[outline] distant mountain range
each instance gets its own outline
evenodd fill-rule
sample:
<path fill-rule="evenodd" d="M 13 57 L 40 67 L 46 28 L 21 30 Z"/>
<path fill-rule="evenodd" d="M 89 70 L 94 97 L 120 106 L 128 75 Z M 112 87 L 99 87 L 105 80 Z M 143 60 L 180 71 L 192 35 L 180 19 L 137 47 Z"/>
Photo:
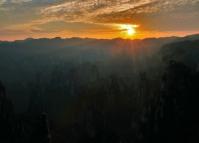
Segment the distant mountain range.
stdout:
<path fill-rule="evenodd" d="M 75 38 L 71 38 L 63 39 L 58 37 L 51 39 L 44 38 L 36 39 L 29 38 L 24 40 L 19 40 L 11 42 L 5 41 L 0 41 L 0 80 L 2 80 L 8 88 L 9 94 L 15 102 L 17 106 L 17 110 L 24 110 L 27 102 L 27 96 L 30 92 L 28 87 L 29 83 L 33 82 L 38 78 L 42 78 L 41 81 L 46 81 L 63 76 L 59 78 L 64 80 L 64 79 L 71 71 L 79 77 L 78 81 L 88 81 L 88 78 L 92 80 L 92 76 L 93 65 L 97 67 L 101 76 L 104 77 L 110 74 L 117 74 L 122 76 L 126 79 L 135 77 L 140 72 L 149 72 L 150 75 L 157 74 L 164 70 L 162 68 L 163 63 L 172 60 L 183 62 L 191 66 L 195 66 L 199 65 L 199 34 L 182 37 L 149 38 L 141 40 L 128 40 L 119 38 L 110 40 L 105 39 Z M 24 105 L 21 104 L 22 100 L 24 101 Z M 70 81 L 70 76 L 66 78 Z"/>
<path fill-rule="evenodd" d="M 140 40 L 140 39 L 131 40 L 118 38 L 109 40 L 110 39 L 102 39 L 82 38 L 69 38 L 63 39 L 59 37 L 53 38 L 52 39 L 44 38 L 36 39 L 30 38 L 23 40 L 17 40 L 12 42 L 6 41 L 0 41 L 0 47 L 11 47 L 9 48 L 16 47 L 24 48 L 33 47 L 58 47 L 75 47 L 79 46 L 84 47 L 112 47 L 116 45 L 122 46 L 127 45 L 132 45 L 132 43 L 135 47 L 136 45 L 140 46 L 140 44 L 140 43 L 149 44 L 146 46 L 161 46 L 167 43 L 176 42 L 187 40 L 198 40 L 199 38 L 199 34 L 194 34 L 196 35 L 190 35 L 183 37 L 174 37 L 176 36 L 171 37 L 153 38 L 148 38 Z M 141 44 L 143 46 L 145 45 Z"/>

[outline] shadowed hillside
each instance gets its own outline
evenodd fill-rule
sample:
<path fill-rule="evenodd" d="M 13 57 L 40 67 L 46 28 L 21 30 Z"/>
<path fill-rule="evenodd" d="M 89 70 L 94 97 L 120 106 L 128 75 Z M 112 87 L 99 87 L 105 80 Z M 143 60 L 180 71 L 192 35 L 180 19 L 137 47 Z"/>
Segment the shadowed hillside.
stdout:
<path fill-rule="evenodd" d="M 198 95 L 199 75 L 199 39 L 197 35 L 193 35 L 185 37 L 154 38 L 139 40 L 133 40 L 115 39 L 111 40 L 83 39 L 78 38 L 64 39 L 59 38 L 49 39 L 28 39 L 20 41 L 8 42 L 0 42 L 0 79 L 3 81 L 0 84 L 0 122 L 2 126 L 0 130 L 1 136 L 0 140 L 5 140 L 5 143 L 36 143 L 63 143 L 67 142 L 72 143 L 113 143 L 178 143 L 187 143 L 198 142 L 199 129 L 198 118 L 199 99 Z"/>

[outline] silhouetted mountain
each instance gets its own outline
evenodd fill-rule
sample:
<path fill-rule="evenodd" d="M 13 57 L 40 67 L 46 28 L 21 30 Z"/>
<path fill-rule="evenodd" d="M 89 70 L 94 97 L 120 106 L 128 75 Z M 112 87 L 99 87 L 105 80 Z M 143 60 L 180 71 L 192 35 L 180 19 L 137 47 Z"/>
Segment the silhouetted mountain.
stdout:
<path fill-rule="evenodd" d="M 63 39 L 58 37 L 51 39 L 44 38 L 40 39 L 35 39 L 31 38 L 24 40 L 20 40 L 12 42 L 0 42 L 0 55 L 1 59 L 0 64 L 1 71 L 0 75 L 0 79 L 1 79 L 12 85 L 7 88 L 12 87 L 9 91 L 14 93 L 10 93 L 11 97 L 16 99 L 15 100 L 19 105 L 20 109 L 25 109 L 24 106 L 27 107 L 27 103 L 28 98 L 24 96 L 25 92 L 27 95 L 29 91 L 23 90 L 24 94 L 22 94 L 22 91 L 18 90 L 27 87 L 27 81 L 32 81 L 38 73 L 45 74 L 46 78 L 51 75 L 51 73 L 55 68 L 60 67 L 64 70 L 68 71 L 73 67 L 75 68 L 84 63 L 96 64 L 100 70 L 103 74 L 107 74 L 113 72 L 127 77 L 136 72 L 148 70 L 149 71 L 159 65 L 159 55 L 156 54 L 160 49 L 163 45 L 188 38 L 193 37 L 198 37 L 195 35 L 182 38 L 177 37 L 155 38 L 149 38 L 141 40 L 135 40 L 115 39 L 109 40 L 103 39 L 75 38 Z M 21 101 L 26 102 L 22 107 Z M 18 96 L 22 97 L 23 100 L 19 100 Z M 121 68 L 123 70 L 121 73 Z M 189 43 L 186 44 L 189 46 Z M 18 85 L 17 87 L 14 85 Z"/>
<path fill-rule="evenodd" d="M 184 40 L 198 40 L 199 38 L 199 34 L 195 34 L 193 35 L 189 35 L 184 37 Z"/>
<path fill-rule="evenodd" d="M 76 143 L 112 143 L 175 143 L 179 142 L 183 143 L 198 142 L 199 121 L 198 114 L 199 100 L 198 96 L 199 74 L 199 41 L 198 34 L 184 37 L 149 38 L 141 40 L 128 40 L 119 38 L 110 40 L 104 39 L 75 38 L 63 39 L 58 37 L 51 39 L 44 38 L 40 39 L 35 39 L 31 38 L 12 42 L 0 41 L 0 78 L 4 84 L 0 83 L 0 122 L 2 126 L 1 133 L 6 132 L 6 137 L 2 134 L 1 138 L 5 138 L 9 143 L 11 138 L 17 143 L 29 143 L 33 142 L 50 143 L 48 142 L 57 143 L 67 142 Z M 5 91 L 6 86 L 7 94 Z"/>
<path fill-rule="evenodd" d="M 161 52 L 164 58 L 164 60 L 168 61 L 172 60 L 182 62 L 188 65 L 188 66 L 192 66 L 199 65 L 199 40 L 187 40 L 185 41 L 177 42 L 165 45 L 162 49 Z"/>
<path fill-rule="evenodd" d="M 111 48 L 112 47 L 119 43 L 122 45 L 122 43 L 134 44 L 132 45 L 136 46 L 136 44 L 144 43 L 143 44 L 143 45 L 148 44 L 153 44 L 153 46 L 159 46 L 176 40 L 180 38 L 179 37 L 175 37 L 157 38 L 149 38 L 141 40 L 127 40 L 118 38 L 110 40 L 103 39 L 99 39 L 81 38 L 73 38 L 63 39 L 59 37 L 54 38 L 50 39 L 46 38 L 36 39 L 30 38 L 23 40 L 17 40 L 13 42 L 4 41 L 6 42 L 1 41 L 0 43 L 0 47 L 4 48 L 5 47 L 13 47 L 28 48 L 32 47 L 37 48 L 43 48 L 47 47 L 48 48 L 52 47 L 57 48 L 81 46 L 82 47 L 98 47 L 103 46 Z"/>

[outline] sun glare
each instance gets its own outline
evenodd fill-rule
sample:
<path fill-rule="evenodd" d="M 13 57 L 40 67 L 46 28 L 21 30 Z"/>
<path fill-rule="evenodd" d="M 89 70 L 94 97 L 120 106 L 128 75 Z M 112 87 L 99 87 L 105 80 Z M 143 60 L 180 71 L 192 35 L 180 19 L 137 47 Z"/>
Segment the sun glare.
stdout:
<path fill-rule="evenodd" d="M 122 23 L 119 27 L 121 28 L 119 29 L 123 31 L 121 32 L 125 32 L 125 35 L 129 37 L 130 36 L 132 36 L 136 34 L 136 28 L 139 26 L 137 25 L 123 24 Z"/>

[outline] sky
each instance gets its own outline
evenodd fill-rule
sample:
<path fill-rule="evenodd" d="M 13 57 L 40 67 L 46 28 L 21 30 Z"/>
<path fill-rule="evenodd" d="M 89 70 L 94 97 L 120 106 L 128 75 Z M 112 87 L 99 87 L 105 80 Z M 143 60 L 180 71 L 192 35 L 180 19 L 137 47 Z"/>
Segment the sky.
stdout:
<path fill-rule="evenodd" d="M 128 38 L 132 39 L 152 37 L 182 36 L 186 35 L 199 33 L 199 0 L 0 0 L 0 40 L 13 40 L 29 38 L 44 38 L 63 37 L 61 38 L 75 37 L 107 39 L 118 38 Z"/>

